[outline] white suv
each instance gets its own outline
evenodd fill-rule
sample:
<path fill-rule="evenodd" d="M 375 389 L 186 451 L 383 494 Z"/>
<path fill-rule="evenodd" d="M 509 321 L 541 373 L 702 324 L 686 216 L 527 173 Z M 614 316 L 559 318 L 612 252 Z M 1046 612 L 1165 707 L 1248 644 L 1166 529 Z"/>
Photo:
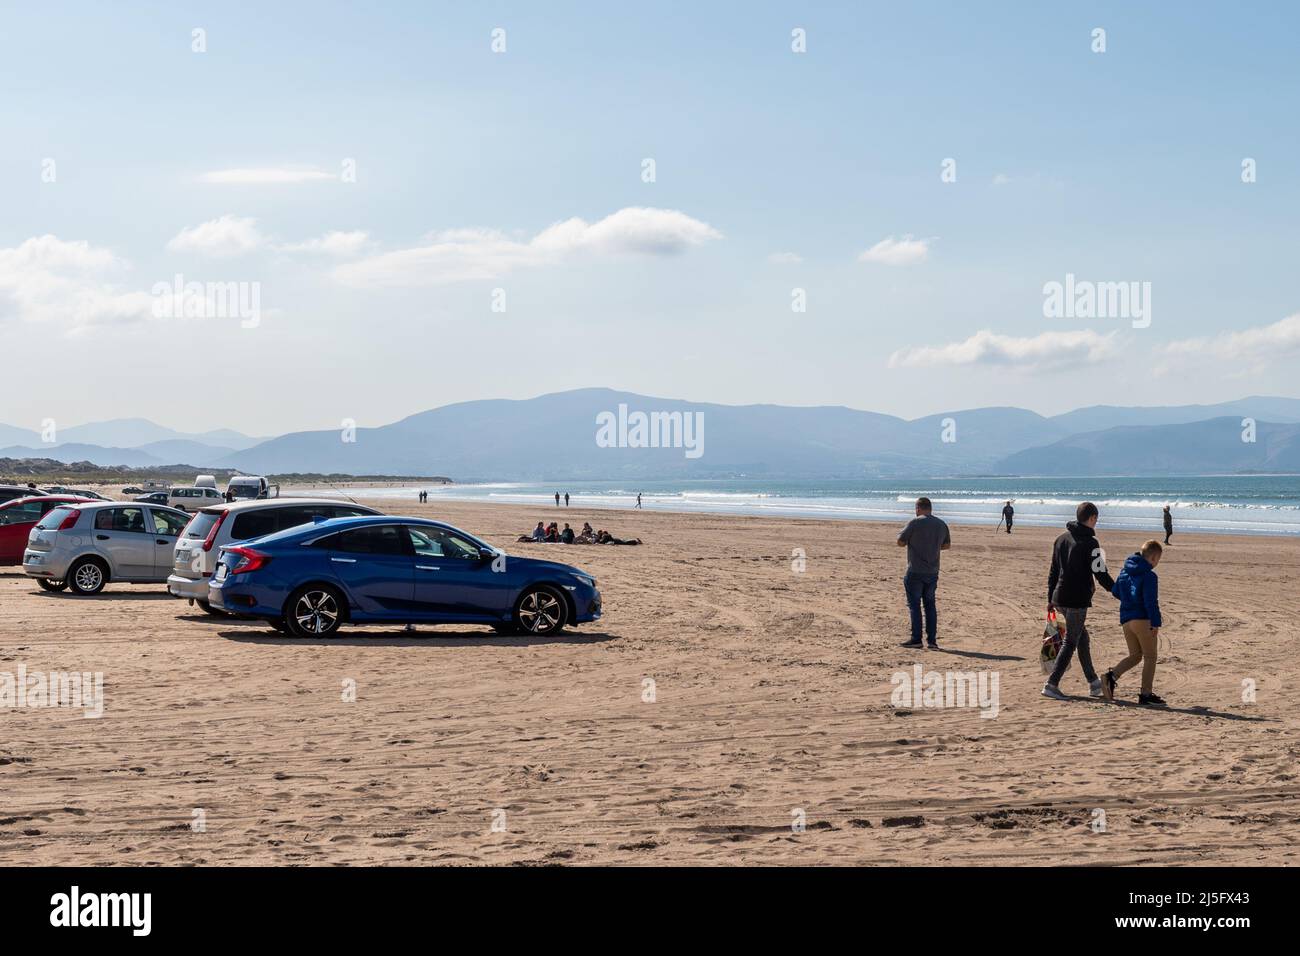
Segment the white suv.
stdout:
<path fill-rule="evenodd" d="M 201 487 L 171 487 L 167 493 L 167 502 L 168 506 L 187 512 L 196 512 L 205 507 L 221 504 L 225 499 L 215 488 Z"/>
<path fill-rule="evenodd" d="M 175 546 L 172 572 L 167 580 L 169 594 L 197 603 L 207 613 L 220 614 L 208 601 L 209 584 L 221 548 L 229 544 L 263 536 L 311 522 L 315 519 L 383 514 L 375 509 L 335 499 L 275 498 L 220 504 L 200 509 L 186 526 Z"/>

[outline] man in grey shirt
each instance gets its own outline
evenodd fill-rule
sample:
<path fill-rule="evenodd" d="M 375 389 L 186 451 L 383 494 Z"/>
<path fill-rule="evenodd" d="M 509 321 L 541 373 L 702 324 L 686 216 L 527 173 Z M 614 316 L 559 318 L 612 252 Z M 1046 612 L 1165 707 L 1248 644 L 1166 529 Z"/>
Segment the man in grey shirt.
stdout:
<path fill-rule="evenodd" d="M 904 577 L 904 586 L 910 614 L 911 638 L 903 647 L 922 647 L 922 608 L 924 608 L 926 638 L 930 648 L 937 649 L 937 618 L 935 598 L 940 568 L 940 552 L 949 549 L 951 544 L 950 532 L 946 523 L 932 514 L 932 503 L 926 496 L 916 501 L 915 516 L 901 531 L 897 540 L 898 546 L 907 548 L 907 570 Z"/>

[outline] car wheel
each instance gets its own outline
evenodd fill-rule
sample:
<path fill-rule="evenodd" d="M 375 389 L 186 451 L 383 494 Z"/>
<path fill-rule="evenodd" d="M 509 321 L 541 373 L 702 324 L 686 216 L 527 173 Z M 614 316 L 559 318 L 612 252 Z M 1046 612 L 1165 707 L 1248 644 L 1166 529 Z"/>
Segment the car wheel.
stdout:
<path fill-rule="evenodd" d="M 307 585 L 294 592 L 286 603 L 283 620 L 289 633 L 297 637 L 328 636 L 336 632 L 342 622 L 346 605 L 340 593 L 328 585 Z"/>
<path fill-rule="evenodd" d="M 196 599 L 195 603 L 205 612 L 210 615 L 219 617 L 223 617 L 227 616 L 225 611 L 213 607 L 208 600 Z"/>
<path fill-rule="evenodd" d="M 66 589 L 68 585 L 67 581 L 63 580 L 58 580 L 38 578 L 37 582 L 42 589 L 52 592 L 60 592 Z"/>
<path fill-rule="evenodd" d="M 86 558 L 80 560 L 73 565 L 68 574 L 67 583 L 73 592 L 82 595 L 91 595 L 98 594 L 103 588 L 107 580 L 107 572 L 105 566 L 100 560 L 93 558 Z"/>
<path fill-rule="evenodd" d="M 567 608 L 564 597 L 555 589 L 545 586 L 536 586 L 526 590 L 515 607 L 515 625 L 525 633 L 542 636 L 561 632 L 567 621 Z"/>

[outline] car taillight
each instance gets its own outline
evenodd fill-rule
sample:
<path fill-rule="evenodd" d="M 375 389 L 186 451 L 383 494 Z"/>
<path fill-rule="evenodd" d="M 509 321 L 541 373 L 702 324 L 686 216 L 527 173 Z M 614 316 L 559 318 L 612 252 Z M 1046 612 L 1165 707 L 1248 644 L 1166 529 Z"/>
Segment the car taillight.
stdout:
<path fill-rule="evenodd" d="M 71 529 L 77 522 L 81 514 L 81 510 L 73 509 L 68 514 L 61 523 L 57 530 L 62 531 Z"/>
<path fill-rule="evenodd" d="M 202 546 L 202 550 L 206 552 L 210 551 L 213 546 L 217 533 L 229 512 L 226 510 L 222 510 L 206 537 Z"/>
<path fill-rule="evenodd" d="M 234 564 L 229 566 L 231 573 L 237 573 L 241 574 L 255 571 L 265 566 L 271 560 L 270 556 L 248 547 L 237 546 L 225 549 L 225 553 L 239 555 L 239 560 Z"/>

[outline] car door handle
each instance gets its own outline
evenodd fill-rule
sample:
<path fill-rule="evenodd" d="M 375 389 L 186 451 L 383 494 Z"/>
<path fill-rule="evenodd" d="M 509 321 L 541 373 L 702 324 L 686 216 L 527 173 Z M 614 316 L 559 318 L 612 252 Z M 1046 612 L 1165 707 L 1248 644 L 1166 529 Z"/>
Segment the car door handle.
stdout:
<path fill-rule="evenodd" d="M 416 568 L 419 570 L 437 571 L 441 569 L 437 566 L 417 565 Z"/>
<path fill-rule="evenodd" d="M 332 557 L 330 561 L 337 563 L 356 563 L 356 559 L 341 558 L 337 557 Z"/>
<path fill-rule="evenodd" d="M 163 545 L 167 545 L 173 543 L 168 539 L 160 538 L 156 540 L 156 544 Z"/>
<path fill-rule="evenodd" d="M 97 534 L 96 537 L 97 540 L 110 540 L 110 536 L 101 534 Z"/>

